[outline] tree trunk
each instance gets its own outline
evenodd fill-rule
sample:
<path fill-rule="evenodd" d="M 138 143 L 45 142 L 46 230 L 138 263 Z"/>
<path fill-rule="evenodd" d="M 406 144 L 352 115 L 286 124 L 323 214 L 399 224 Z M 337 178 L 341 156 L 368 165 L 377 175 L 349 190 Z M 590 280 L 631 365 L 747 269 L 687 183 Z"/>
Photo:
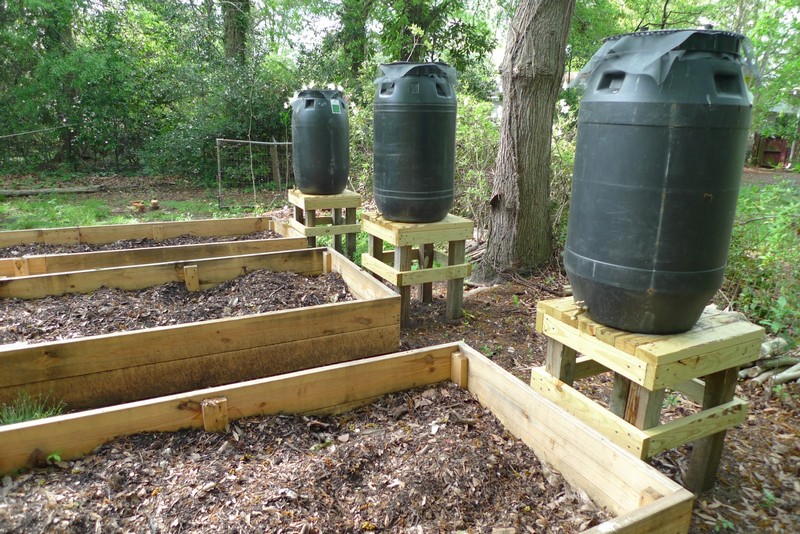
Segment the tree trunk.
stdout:
<path fill-rule="evenodd" d="M 224 31 L 223 38 L 225 57 L 234 59 L 241 64 L 245 64 L 247 39 L 250 31 L 250 14 L 251 0 L 223 0 L 221 4 L 222 10 Z"/>
<path fill-rule="evenodd" d="M 490 209 L 487 250 L 473 277 L 477 281 L 491 281 L 503 272 L 545 265 L 552 257 L 551 205 L 550 198 L 552 125 L 555 103 L 562 81 L 568 31 L 576 0 L 520 0 L 509 30 L 505 54 L 501 68 L 504 97 L 500 146 L 497 158 Z"/>

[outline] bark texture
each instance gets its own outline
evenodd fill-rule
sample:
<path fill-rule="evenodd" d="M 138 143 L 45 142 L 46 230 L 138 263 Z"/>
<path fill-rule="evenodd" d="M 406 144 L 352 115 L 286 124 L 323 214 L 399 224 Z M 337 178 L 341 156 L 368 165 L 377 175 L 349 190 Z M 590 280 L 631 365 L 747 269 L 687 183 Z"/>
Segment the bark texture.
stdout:
<path fill-rule="evenodd" d="M 491 281 L 501 273 L 523 268 L 532 268 L 546 264 L 552 256 L 552 238 L 550 200 L 551 161 L 550 156 L 552 126 L 555 103 L 561 84 L 564 69 L 565 51 L 575 0 L 521 0 L 508 33 L 505 55 L 501 67 L 504 98 L 500 146 L 496 163 L 492 197 L 490 201 L 489 233 L 486 253 L 472 278 L 479 281 Z"/>

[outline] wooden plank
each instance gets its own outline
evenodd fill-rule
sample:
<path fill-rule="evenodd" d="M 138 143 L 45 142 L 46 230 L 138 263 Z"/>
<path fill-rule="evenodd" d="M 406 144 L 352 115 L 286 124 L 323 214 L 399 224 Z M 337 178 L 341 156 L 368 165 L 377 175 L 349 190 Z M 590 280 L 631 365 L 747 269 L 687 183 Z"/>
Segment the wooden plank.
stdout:
<path fill-rule="evenodd" d="M 418 263 L 420 269 L 432 269 L 434 266 L 434 247 L 432 243 L 420 245 L 417 251 Z M 420 283 L 417 288 L 420 299 L 423 303 L 431 303 L 433 300 L 432 281 L 430 282 Z"/>
<path fill-rule="evenodd" d="M 462 315 L 463 299 L 463 287 L 464 277 L 468 276 L 471 271 L 471 264 L 466 273 L 462 276 L 453 276 L 449 274 L 447 285 L 446 314 L 446 318 L 450 320 L 456 320 L 460 319 Z M 465 240 L 450 240 L 448 248 L 448 265 L 453 267 L 448 267 L 445 269 L 450 269 L 462 264 L 465 260 Z"/>
<path fill-rule="evenodd" d="M 397 298 L 370 301 L 342 302 L 296 309 L 269 312 L 236 318 L 228 318 L 127 332 L 27 345 L 23 344 L 0 346 L 0 387 L 28 384 L 42 380 L 67 377 L 141 365 L 171 361 L 295 341 L 301 339 L 396 325 L 400 322 Z"/>
<path fill-rule="evenodd" d="M 589 354 L 599 363 L 641 385 L 645 383 L 646 374 L 649 366 L 645 363 L 618 349 L 598 340 L 590 335 L 580 332 L 576 328 L 555 319 L 548 315 L 544 315 L 542 322 L 542 333 L 574 349 L 581 354 Z"/>
<path fill-rule="evenodd" d="M 345 249 L 347 257 L 355 260 L 356 242 L 356 233 L 348 233 L 345 237 Z M 355 207 L 345 208 L 345 224 L 350 225 L 357 224 L 357 212 Z"/>
<path fill-rule="evenodd" d="M 229 422 L 227 404 L 227 399 L 224 397 L 213 397 L 215 398 L 204 399 L 201 403 L 201 410 L 204 430 L 207 432 L 227 432 L 229 428 Z"/>
<path fill-rule="evenodd" d="M 175 431 L 185 428 L 199 428 L 203 425 L 200 403 L 206 398 L 223 397 L 227 399 L 229 416 L 233 419 L 264 414 L 337 412 L 360 404 L 365 404 L 385 394 L 444 381 L 450 378 L 452 352 L 460 348 L 456 343 L 315 369 L 137 402 L 0 427 L 0 473 L 7 473 L 25 466 L 33 451 L 58 451 L 62 459 L 69 460 L 83 455 L 113 438 L 148 431 Z"/>
<path fill-rule="evenodd" d="M 748 403 L 737 398 L 731 401 L 669 422 L 654 428 L 645 430 L 645 452 L 648 457 L 689 442 L 695 440 L 715 435 L 744 422 L 747 412 Z M 701 477 L 710 474 L 712 487 L 717 467 L 708 465 L 710 458 L 706 457 L 699 461 Z"/>
<path fill-rule="evenodd" d="M 609 401 L 609 411 L 613 414 L 624 419 L 628 403 L 628 399 L 631 389 L 631 381 L 624 376 L 618 373 L 613 373 L 613 381 L 612 390 Z"/>
<path fill-rule="evenodd" d="M 328 251 L 331 258 L 331 269 L 341 275 L 348 286 L 349 290 L 354 297 L 360 300 L 387 299 L 387 298 L 397 300 L 398 310 L 399 314 L 399 297 L 390 289 L 374 278 L 365 270 L 359 267 L 339 253 Z"/>
<path fill-rule="evenodd" d="M 89 373 L 31 383 L 13 387 L 0 389 L 0 402 L 12 401 L 22 389 L 34 396 L 41 394 L 62 400 L 72 409 L 85 409 L 111 405 L 201 388 L 264 377 L 341 362 L 346 360 L 393 352 L 399 349 L 399 312 L 395 317 L 395 324 L 348 331 L 336 334 L 302 337 L 282 343 L 272 343 L 235 350 L 206 354 L 200 349 L 182 355 L 182 359 L 166 359 L 149 365 L 127 366 L 122 360 L 114 370 L 95 373 Z"/>
<path fill-rule="evenodd" d="M 542 368 L 532 368 L 530 386 L 542 396 L 553 402 L 578 419 L 593 428 L 636 457 L 641 457 L 642 451 L 642 443 L 646 436 L 642 430 L 616 416 L 570 386 L 553 377 Z"/>
<path fill-rule="evenodd" d="M 745 321 L 737 321 L 728 324 L 724 324 L 717 327 L 700 330 L 691 330 L 683 334 L 669 337 L 640 345 L 636 348 L 636 356 L 662 365 L 687 359 L 697 355 L 719 350 L 748 341 L 763 341 L 764 329 Z"/>
<path fill-rule="evenodd" d="M 362 265 L 364 268 L 377 275 L 384 280 L 396 286 L 398 285 L 397 275 L 398 273 L 393 267 L 386 264 L 367 253 L 363 253 L 361 260 Z"/>
<path fill-rule="evenodd" d="M 471 272 L 472 268 L 471 264 L 465 263 L 446 267 L 439 267 L 427 269 L 411 270 L 402 271 L 397 273 L 397 281 L 396 285 L 405 286 L 409 286 L 429 283 L 437 281 L 455 281 L 459 278 L 463 282 L 463 278 L 467 277 Z"/>
<path fill-rule="evenodd" d="M 290 223 L 294 229 L 309 237 L 330 236 L 336 236 L 349 233 L 359 233 L 361 230 L 361 224 L 346 224 L 327 226 L 320 226 L 312 227 L 308 226 L 304 227 L 295 221 L 291 220 Z"/>
<path fill-rule="evenodd" d="M 363 211 L 362 216 L 363 231 L 376 236 L 396 246 L 410 246 L 429 243 L 447 242 L 457 240 L 464 240 L 472 237 L 474 224 L 471 220 L 456 216 L 451 214 L 441 221 L 432 223 L 405 223 L 386 220 L 373 213 Z"/>
<path fill-rule="evenodd" d="M 630 534 L 653 533 L 673 534 L 688 532 L 689 524 L 693 506 L 694 496 L 690 491 L 680 490 L 662 497 L 633 511 L 620 515 L 586 531 L 587 534 Z"/>
<path fill-rule="evenodd" d="M 574 374 L 574 379 L 576 380 L 607 372 L 609 372 L 609 369 L 587 356 L 583 356 L 576 359 Z"/>
<path fill-rule="evenodd" d="M 705 388 L 705 383 L 700 379 L 692 379 L 678 384 L 673 387 L 673 389 L 683 394 L 686 398 L 695 403 L 701 405 L 703 401 Z"/>
<path fill-rule="evenodd" d="M 306 240 L 298 238 L 278 238 L 272 239 L 250 240 L 144 248 L 76 253 L 28 256 L 23 258 L 29 265 L 28 274 L 13 273 L 9 276 L 34 275 L 132 265 L 217 257 L 292 250 L 306 247 Z M 0 274 L 6 270 L 4 264 L 13 263 L 13 259 L 0 259 Z"/>
<path fill-rule="evenodd" d="M 698 377 L 707 375 L 733 367 L 738 367 L 759 359 L 762 337 L 743 336 L 738 344 L 729 344 L 719 349 L 686 358 L 670 363 L 653 367 L 654 373 L 648 382 L 653 388 L 670 387 L 675 384 Z"/>
<path fill-rule="evenodd" d="M 727 412 L 721 411 L 717 427 L 718 432 L 714 433 L 711 424 L 703 424 L 703 431 L 708 432 L 706 436 L 694 441 L 692 453 L 684 480 L 689 489 L 696 492 L 706 491 L 713 488 L 721 456 L 726 429 L 733 425 L 723 425 Z M 705 377 L 705 387 L 701 413 L 710 413 L 740 399 L 734 398 L 735 390 L 738 379 L 738 366 L 714 373 Z M 746 405 L 740 410 L 742 419 L 732 424 L 739 424 L 745 419 Z"/>
<path fill-rule="evenodd" d="M 687 492 L 646 464 L 637 460 L 625 450 L 617 446 L 577 419 L 565 415 L 561 408 L 465 344 L 460 350 L 469 358 L 468 388 L 483 406 L 487 406 L 506 427 L 509 432 L 523 440 L 541 460 L 554 466 L 571 484 L 584 490 L 597 504 L 608 508 L 615 514 L 625 514 L 639 509 L 642 492 L 648 487 L 662 495 Z M 683 520 L 687 529 L 691 514 L 687 511 Z M 641 432 L 633 427 L 633 432 Z"/>
<path fill-rule="evenodd" d="M 537 309 L 536 330 L 541 333 L 543 330 L 543 321 L 545 316 L 549 316 L 556 320 L 563 322 L 567 325 L 577 327 L 577 319 L 572 317 L 577 308 L 572 297 L 563 297 L 565 298 L 551 299 L 537 302 Z"/>
<path fill-rule="evenodd" d="M 288 202 L 303 209 L 326 209 L 349 208 L 358 208 L 361 204 L 361 198 L 359 194 L 350 190 L 346 190 L 339 194 L 331 195 L 312 195 L 303 193 L 298 189 L 292 189 L 287 192 Z"/>
<path fill-rule="evenodd" d="M 104 286 L 130 290 L 140 289 L 172 282 L 182 282 L 183 261 L 165 263 L 116 267 L 104 269 L 51 274 L 5 279 L 0 280 L 0 298 L 42 298 L 49 295 L 58 295 L 70 293 L 88 293 Z M 255 270 L 263 269 L 282 272 L 289 271 L 307 275 L 320 273 L 322 249 L 306 249 L 219 258 L 191 260 L 203 273 L 201 288 L 206 288 Z"/>

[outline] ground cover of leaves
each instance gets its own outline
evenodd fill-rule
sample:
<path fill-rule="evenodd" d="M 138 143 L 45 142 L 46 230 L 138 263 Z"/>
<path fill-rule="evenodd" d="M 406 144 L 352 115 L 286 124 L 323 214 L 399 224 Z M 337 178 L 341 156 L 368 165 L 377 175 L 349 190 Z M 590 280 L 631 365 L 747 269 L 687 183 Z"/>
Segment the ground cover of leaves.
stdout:
<path fill-rule="evenodd" d="M 156 327 L 302 307 L 353 300 L 341 275 L 335 272 L 317 276 L 304 276 L 289 272 L 271 272 L 259 270 L 200 292 L 189 292 L 183 283 L 175 282 L 134 291 L 129 291 L 112 288 L 102 288 L 90 294 L 69 294 L 29 300 L 17 299 L 0 299 L 0 344 L 19 342 L 40 342 Z"/>
<path fill-rule="evenodd" d="M 281 415 L 237 421 L 228 434 L 211 434 L 193 431 L 142 434 L 110 442 L 85 459 L 18 476 L 0 492 L 0 521 L 9 532 L 114 532 L 118 531 L 155 532 L 269 532 L 452 531 L 463 529 L 486 532 L 495 527 L 512 527 L 521 532 L 575 532 L 605 521 L 609 516 L 595 507 L 583 493 L 568 487 L 561 476 L 542 465 L 522 442 L 507 434 L 497 419 L 455 384 L 446 384 L 389 395 L 364 408 L 338 415 L 312 417 Z"/>

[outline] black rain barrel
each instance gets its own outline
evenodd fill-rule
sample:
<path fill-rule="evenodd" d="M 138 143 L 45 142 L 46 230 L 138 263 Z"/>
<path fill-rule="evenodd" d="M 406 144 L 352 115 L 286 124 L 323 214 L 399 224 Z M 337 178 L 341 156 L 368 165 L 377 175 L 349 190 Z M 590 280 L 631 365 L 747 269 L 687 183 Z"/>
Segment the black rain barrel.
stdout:
<path fill-rule="evenodd" d="M 583 301 L 592 320 L 617 328 L 640 333 L 675 333 L 691 329 L 721 284 L 727 259 L 751 117 L 751 99 L 744 80 L 743 36 L 721 30 L 641 32 L 609 38 L 587 67 L 586 90 L 580 102 L 577 141 L 564 263 L 576 301 Z"/>
<path fill-rule="evenodd" d="M 295 184 L 304 194 L 329 195 L 342 193 L 346 186 L 349 173 L 349 125 L 346 100 L 339 90 L 328 90 L 310 89 L 301 91 L 292 102 L 292 155 Z"/>
<path fill-rule="evenodd" d="M 444 63 L 417 63 L 397 62 L 380 66 L 383 75 L 376 80 L 377 88 L 374 106 L 374 174 L 373 187 L 376 204 L 383 217 L 389 220 L 416 223 L 435 222 L 445 218 L 454 202 L 455 137 L 457 105 L 454 87 L 456 70 Z"/>

